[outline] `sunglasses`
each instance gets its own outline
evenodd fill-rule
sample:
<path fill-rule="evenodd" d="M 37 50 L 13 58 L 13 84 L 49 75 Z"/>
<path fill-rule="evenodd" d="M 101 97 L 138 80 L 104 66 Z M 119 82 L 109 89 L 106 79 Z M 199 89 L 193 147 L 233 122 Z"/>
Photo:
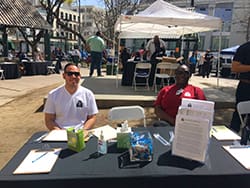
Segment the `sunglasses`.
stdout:
<path fill-rule="evenodd" d="M 73 75 L 77 77 L 80 76 L 80 72 L 65 72 L 68 76 L 72 76 Z"/>
<path fill-rule="evenodd" d="M 185 75 L 183 74 L 188 75 L 191 73 L 188 71 L 176 71 L 175 74 L 178 75 Z"/>

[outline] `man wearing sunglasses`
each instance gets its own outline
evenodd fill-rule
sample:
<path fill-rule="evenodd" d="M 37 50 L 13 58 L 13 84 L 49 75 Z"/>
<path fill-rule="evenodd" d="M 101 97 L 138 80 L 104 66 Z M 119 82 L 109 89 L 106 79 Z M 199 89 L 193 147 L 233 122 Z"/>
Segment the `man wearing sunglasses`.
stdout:
<path fill-rule="evenodd" d="M 66 129 L 70 127 L 82 127 L 86 130 L 91 129 L 94 125 L 96 121 L 96 115 L 98 112 L 98 110 L 93 92 L 86 88 L 79 85 L 81 77 L 80 70 L 76 65 L 72 63 L 67 63 L 64 68 L 63 78 L 65 79 L 65 84 L 49 92 L 48 97 L 46 101 L 44 109 L 45 117 L 45 122 L 46 126 L 49 130 L 58 129 Z"/>
<path fill-rule="evenodd" d="M 190 76 L 191 76 L 190 71 L 188 66 L 183 64 L 178 67 L 175 72 L 175 84 L 170 85 L 164 87 L 160 90 L 156 100 L 154 103 L 156 117 L 162 121 L 160 121 L 155 123 L 154 126 L 170 125 L 173 126 L 175 125 L 175 119 L 178 111 L 178 107 L 182 104 L 181 103 L 182 98 L 188 98 L 193 99 L 206 100 L 206 98 L 203 91 L 198 87 L 192 85 L 188 83 Z"/>

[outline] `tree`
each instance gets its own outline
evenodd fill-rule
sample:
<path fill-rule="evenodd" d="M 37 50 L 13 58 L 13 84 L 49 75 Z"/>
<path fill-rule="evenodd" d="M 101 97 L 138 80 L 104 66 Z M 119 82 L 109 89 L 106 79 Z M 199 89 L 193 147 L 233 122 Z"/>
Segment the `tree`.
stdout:
<path fill-rule="evenodd" d="M 52 25 L 55 19 L 57 25 L 61 27 L 63 30 L 68 31 L 78 36 L 83 43 L 87 43 L 86 42 L 84 38 L 81 33 L 77 30 L 74 30 L 68 26 L 67 22 L 60 18 L 60 9 L 63 4 L 64 3 L 68 3 L 70 4 L 74 1 L 72 0 L 40 0 L 40 3 L 43 9 L 46 11 L 47 15 L 47 21 Z"/>
<path fill-rule="evenodd" d="M 34 56 L 35 49 L 36 51 L 37 46 L 41 39 L 42 38 L 44 37 L 44 30 L 39 30 L 31 28 L 30 31 L 30 33 L 32 37 L 27 33 L 26 28 L 18 27 L 18 29 L 21 33 L 24 39 L 28 44 L 29 45 L 31 46 L 32 52 L 32 57 L 34 58 L 35 54 Z"/>
<path fill-rule="evenodd" d="M 85 40 L 81 33 L 67 26 L 67 22 L 63 21 L 65 20 L 60 19 L 60 9 L 64 2 L 65 3 L 71 3 L 74 1 L 70 0 L 39 0 L 42 10 L 43 8 L 46 12 L 46 21 L 52 26 L 55 20 L 58 26 L 59 25 L 63 30 L 71 32 L 79 37 L 82 42 L 85 43 Z M 31 46 L 32 50 L 32 55 L 34 58 L 34 52 L 38 44 L 45 35 L 49 32 L 45 30 L 31 29 L 30 30 L 30 35 L 27 34 L 26 29 L 24 29 L 20 27 L 18 27 L 18 29 L 21 33 L 27 43 Z M 50 58 L 50 56 L 48 53 L 47 56 L 48 54 Z"/>
<path fill-rule="evenodd" d="M 104 33 L 104 37 L 108 42 L 112 42 L 112 40 L 115 36 L 114 30 L 115 24 L 121 13 L 122 14 L 135 14 L 138 9 L 140 5 L 140 0 L 103 0 L 104 7 L 104 11 L 103 12 L 99 11 L 93 13 L 93 17 L 95 21 L 96 27 Z"/>

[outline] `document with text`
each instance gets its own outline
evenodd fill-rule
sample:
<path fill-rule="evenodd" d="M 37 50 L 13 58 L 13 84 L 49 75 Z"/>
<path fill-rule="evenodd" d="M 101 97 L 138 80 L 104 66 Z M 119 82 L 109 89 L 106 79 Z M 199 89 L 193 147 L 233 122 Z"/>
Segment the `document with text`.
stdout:
<path fill-rule="evenodd" d="M 172 154 L 175 155 L 183 157 L 188 159 L 195 160 L 201 162 L 205 162 L 206 155 L 208 147 L 210 136 L 209 134 L 210 128 L 209 120 L 207 119 L 197 117 L 193 116 L 181 115 L 177 115 L 176 120 L 174 142 L 173 140 Z"/>
<path fill-rule="evenodd" d="M 214 111 L 212 110 L 207 110 L 201 109 L 191 108 L 184 106 L 180 106 L 178 110 L 178 114 L 181 115 L 185 115 L 194 117 L 198 117 L 204 119 L 208 119 L 209 121 L 209 125 L 212 126 L 213 124 L 214 115 Z"/>
<path fill-rule="evenodd" d="M 205 110 L 213 112 L 214 110 L 214 104 L 216 104 L 212 101 L 200 100 L 195 99 L 183 98 L 182 101 L 181 106 L 183 107 L 187 107 L 200 110 Z"/>

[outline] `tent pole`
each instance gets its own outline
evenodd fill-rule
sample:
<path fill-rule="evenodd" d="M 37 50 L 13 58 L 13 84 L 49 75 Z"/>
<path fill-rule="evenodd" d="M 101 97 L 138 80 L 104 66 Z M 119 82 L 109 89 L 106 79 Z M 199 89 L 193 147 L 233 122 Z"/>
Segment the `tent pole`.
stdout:
<path fill-rule="evenodd" d="M 222 38 L 222 23 L 220 28 L 219 43 L 218 54 L 217 69 L 217 87 L 219 87 L 219 74 L 220 62 L 220 58 L 221 44 L 222 40 L 221 42 Z"/>
<path fill-rule="evenodd" d="M 116 88 L 118 88 L 118 84 L 119 86 L 118 81 L 119 81 L 118 76 L 119 70 L 120 58 L 120 54 L 119 50 L 120 46 L 120 39 L 121 25 L 121 15 L 119 19 L 120 24 L 119 29 L 120 30 L 118 34 L 118 35 L 117 39 L 118 37 L 117 55 L 118 56 L 117 59 L 116 75 Z M 115 45 L 115 31 L 116 31 L 114 27 L 114 47 Z M 115 56 L 115 47 L 114 49 L 114 58 Z"/>
<path fill-rule="evenodd" d="M 120 44 L 120 37 L 118 37 L 118 42 L 117 53 L 118 55 L 117 60 L 116 75 L 116 88 L 118 88 L 118 86 L 119 84 L 118 85 L 119 80 L 118 75 L 119 71 L 120 57 L 119 59 L 120 54 L 119 50 Z"/>

